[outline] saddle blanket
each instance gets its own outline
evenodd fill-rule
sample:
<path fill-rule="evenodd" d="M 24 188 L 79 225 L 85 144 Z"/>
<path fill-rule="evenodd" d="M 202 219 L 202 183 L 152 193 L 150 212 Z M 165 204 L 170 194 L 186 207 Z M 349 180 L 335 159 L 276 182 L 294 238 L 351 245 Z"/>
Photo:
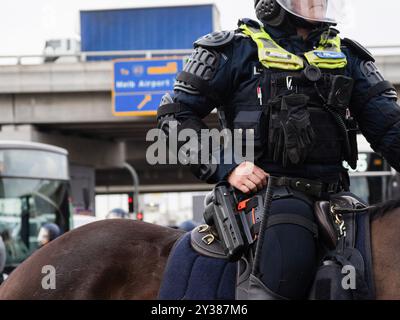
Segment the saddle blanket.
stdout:
<path fill-rule="evenodd" d="M 158 298 L 161 300 L 235 300 L 235 295 L 236 263 L 230 263 L 226 260 L 202 256 L 194 250 L 191 245 L 191 237 L 190 232 L 184 235 L 176 244 L 168 260 Z"/>
<path fill-rule="evenodd" d="M 237 271 L 237 263 L 232 263 L 227 260 L 208 257 L 201 255 L 192 248 L 191 243 L 191 237 L 190 232 L 184 235 L 175 245 L 171 253 L 167 263 L 158 297 L 161 300 L 235 300 L 235 290 Z M 363 256 L 366 266 L 365 279 L 368 284 L 372 283 L 371 261 L 369 230 L 369 214 L 357 215 L 357 228 L 356 247 Z"/>

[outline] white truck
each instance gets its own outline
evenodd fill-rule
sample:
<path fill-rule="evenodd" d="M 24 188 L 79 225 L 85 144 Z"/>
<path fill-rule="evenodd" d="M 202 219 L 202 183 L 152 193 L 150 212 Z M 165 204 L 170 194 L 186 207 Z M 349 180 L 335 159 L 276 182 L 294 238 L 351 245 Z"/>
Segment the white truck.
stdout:
<path fill-rule="evenodd" d="M 44 51 L 43 49 L 44 61 L 45 63 L 58 62 L 56 63 L 79 62 L 79 54 L 81 50 L 81 42 L 79 37 L 70 37 L 68 38 L 64 38 L 50 39 L 45 42 Z"/>

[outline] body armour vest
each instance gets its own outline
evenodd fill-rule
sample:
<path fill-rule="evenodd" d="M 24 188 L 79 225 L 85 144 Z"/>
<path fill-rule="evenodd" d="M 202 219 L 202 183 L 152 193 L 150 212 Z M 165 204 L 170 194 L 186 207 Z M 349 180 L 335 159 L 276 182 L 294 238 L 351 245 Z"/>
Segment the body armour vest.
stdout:
<path fill-rule="evenodd" d="M 344 159 L 352 168 L 356 168 L 358 155 L 356 137 L 358 127 L 349 110 L 349 106 L 353 88 L 353 80 L 343 75 L 347 62 L 347 58 L 341 50 L 341 41 L 335 29 L 330 29 L 322 33 L 319 43 L 315 50 L 298 55 L 289 52 L 277 44 L 262 26 L 257 27 L 244 23 L 239 26 L 243 36 L 249 37 L 257 44 L 258 52 L 258 68 L 254 67 L 254 72 L 259 74 L 258 83 L 251 83 L 251 91 L 257 91 L 258 105 L 244 105 L 243 101 L 233 101 L 231 106 L 236 111 L 226 119 L 227 126 L 236 129 L 246 130 L 250 129 L 254 132 L 255 142 L 256 160 L 260 158 L 286 167 L 296 165 L 307 164 L 340 165 Z M 294 139 L 290 142 L 290 137 L 297 134 L 303 134 L 301 130 L 308 130 L 305 134 L 307 142 L 304 146 L 303 141 Z M 249 91 L 245 84 L 241 87 L 245 95 Z M 295 149 L 300 150 L 300 156 L 293 153 Z M 276 135 L 277 130 L 281 130 L 283 135 Z M 279 148 L 279 144 L 287 145 L 284 149 Z M 297 128 L 293 131 L 293 122 Z M 306 126 L 308 120 L 310 128 Z"/>

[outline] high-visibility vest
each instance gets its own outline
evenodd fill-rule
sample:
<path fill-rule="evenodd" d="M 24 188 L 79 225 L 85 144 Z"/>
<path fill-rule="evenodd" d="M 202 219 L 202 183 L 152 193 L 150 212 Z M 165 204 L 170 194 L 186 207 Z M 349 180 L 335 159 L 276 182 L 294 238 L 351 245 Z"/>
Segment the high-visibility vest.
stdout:
<path fill-rule="evenodd" d="M 240 27 L 243 34 L 249 36 L 257 44 L 259 60 L 264 67 L 295 71 L 304 69 L 305 65 L 304 61 L 301 57 L 289 52 L 277 44 L 261 25 L 258 29 L 243 23 Z M 322 69 L 341 69 L 347 66 L 347 59 L 345 55 L 341 50 L 341 38 L 337 35 L 331 36 L 329 30 L 322 34 L 318 47 L 314 50 L 304 53 L 305 58 L 310 65 L 316 66 Z"/>

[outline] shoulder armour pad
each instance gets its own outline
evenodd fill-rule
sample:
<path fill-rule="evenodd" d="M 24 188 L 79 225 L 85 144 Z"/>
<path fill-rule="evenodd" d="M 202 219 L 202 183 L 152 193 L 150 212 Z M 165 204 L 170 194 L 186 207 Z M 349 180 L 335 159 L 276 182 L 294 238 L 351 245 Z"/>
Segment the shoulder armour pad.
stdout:
<path fill-rule="evenodd" d="M 210 89 L 207 82 L 214 78 L 220 61 L 220 54 L 212 50 L 200 46 L 195 48 L 192 54 L 184 67 L 183 71 L 177 75 L 174 89 L 177 90 L 183 91 L 190 94 L 197 95 L 201 93 L 205 95 L 210 94 Z"/>
<path fill-rule="evenodd" d="M 375 60 L 371 53 L 364 47 L 359 43 L 357 41 L 346 38 L 345 37 L 342 41 L 342 44 L 353 50 L 360 58 L 364 60 L 371 61 L 375 62 Z"/>
<path fill-rule="evenodd" d="M 214 32 L 204 36 L 198 39 L 194 44 L 195 48 L 199 46 L 207 48 L 217 48 L 222 47 L 230 43 L 233 39 L 235 35 L 235 31 L 221 31 L 217 32 Z"/>

